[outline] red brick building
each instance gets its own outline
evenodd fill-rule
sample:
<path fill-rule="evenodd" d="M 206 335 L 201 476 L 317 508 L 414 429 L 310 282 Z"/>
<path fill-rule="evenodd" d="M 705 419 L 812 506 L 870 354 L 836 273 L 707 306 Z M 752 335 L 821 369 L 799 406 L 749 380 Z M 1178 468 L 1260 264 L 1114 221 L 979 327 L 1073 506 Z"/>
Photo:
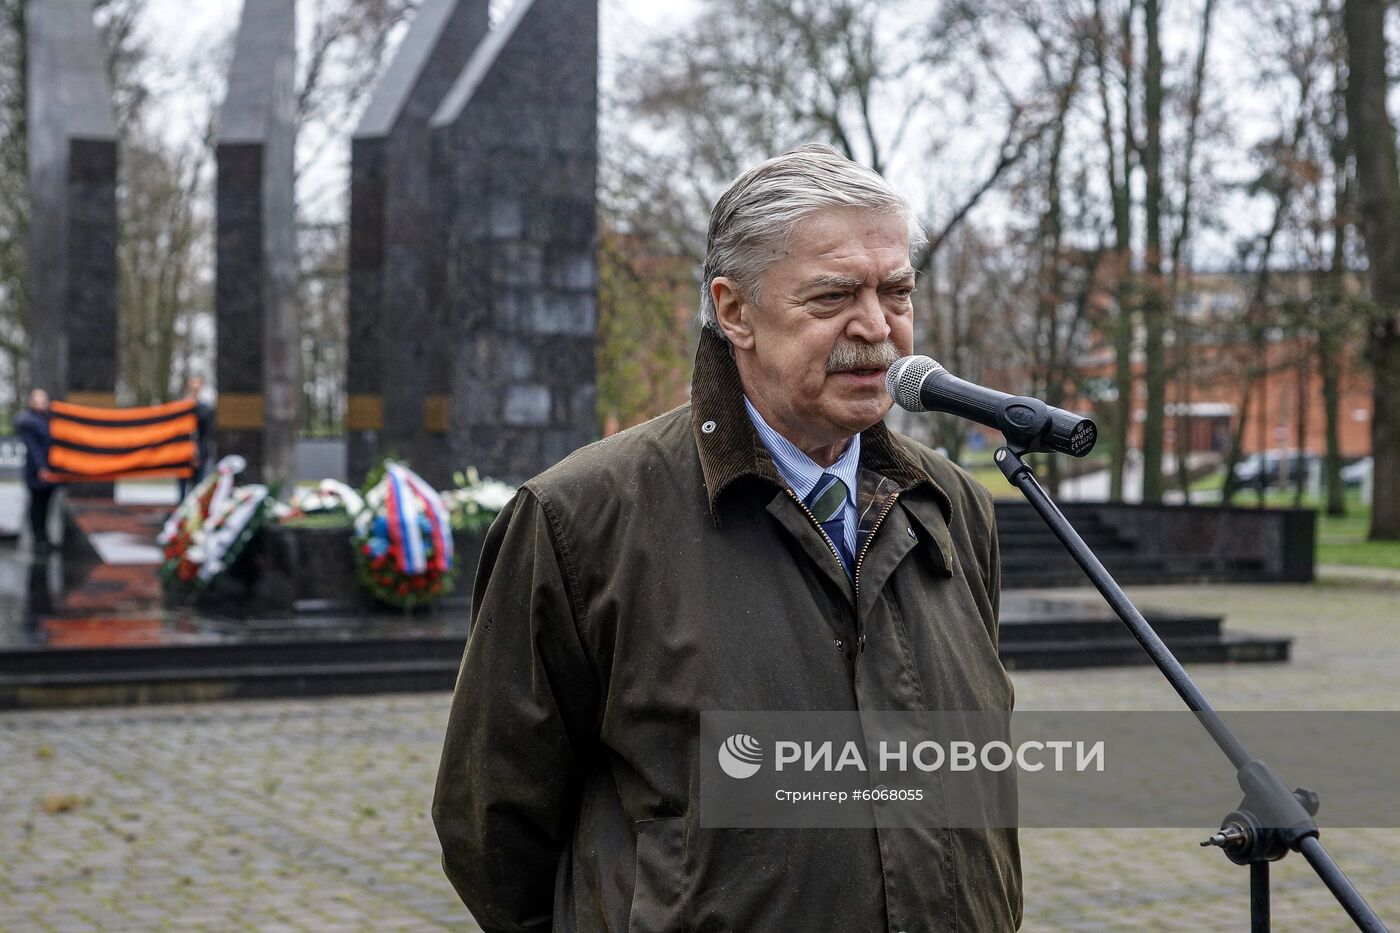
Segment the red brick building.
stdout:
<path fill-rule="evenodd" d="M 1295 449 L 1319 455 L 1326 452 L 1325 404 L 1315 334 L 1274 329 L 1265 336 L 1261 364 L 1258 344 L 1242 335 L 1233 322 L 1243 313 L 1250 277 L 1215 275 L 1196 277 L 1178 309 L 1183 325 L 1168 347 L 1169 369 L 1166 450 L 1174 453 L 1180 436 L 1190 452 L 1226 451 L 1242 408 L 1246 424 L 1241 444 L 1245 455 L 1262 450 Z M 1339 404 L 1339 441 L 1343 458 L 1356 458 L 1371 454 L 1372 379 L 1355 341 L 1342 353 Z M 1102 342 L 1078 366 L 1085 392 L 1076 403 L 1104 418 L 1113 399 L 1113 350 Z M 1145 408 L 1144 364 L 1139 352 L 1134 357 L 1134 394 L 1130 445 L 1140 449 Z M 1252 367 L 1257 379 L 1246 401 L 1245 386 Z M 1307 282 L 1301 275 L 1286 284 Z"/>

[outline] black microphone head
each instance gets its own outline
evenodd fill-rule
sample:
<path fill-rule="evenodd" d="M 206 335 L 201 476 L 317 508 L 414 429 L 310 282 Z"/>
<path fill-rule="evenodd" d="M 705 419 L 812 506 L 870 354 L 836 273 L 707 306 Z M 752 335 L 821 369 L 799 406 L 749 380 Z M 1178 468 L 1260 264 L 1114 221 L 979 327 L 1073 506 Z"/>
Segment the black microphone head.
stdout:
<path fill-rule="evenodd" d="M 942 366 L 928 356 L 914 355 L 901 358 L 887 370 L 886 389 L 894 402 L 904 409 L 913 412 L 928 411 L 922 401 L 920 390 L 926 378 L 936 371 L 943 370 Z"/>

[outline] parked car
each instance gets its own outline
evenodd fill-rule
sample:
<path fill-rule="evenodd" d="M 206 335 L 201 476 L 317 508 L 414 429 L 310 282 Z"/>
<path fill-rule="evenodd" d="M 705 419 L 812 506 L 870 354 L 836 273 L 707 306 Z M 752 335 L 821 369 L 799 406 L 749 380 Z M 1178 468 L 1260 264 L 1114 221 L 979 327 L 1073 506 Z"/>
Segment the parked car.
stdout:
<path fill-rule="evenodd" d="M 1340 472 L 1341 478 L 1345 486 L 1362 486 L 1373 471 L 1373 459 L 1369 457 L 1363 457 L 1342 468 Z"/>
<path fill-rule="evenodd" d="M 1321 459 L 1318 455 L 1294 450 L 1273 450 L 1251 454 L 1235 465 L 1234 476 L 1237 484 L 1242 487 L 1259 488 L 1269 488 L 1277 486 L 1294 486 L 1306 482 L 1312 469 Z"/>

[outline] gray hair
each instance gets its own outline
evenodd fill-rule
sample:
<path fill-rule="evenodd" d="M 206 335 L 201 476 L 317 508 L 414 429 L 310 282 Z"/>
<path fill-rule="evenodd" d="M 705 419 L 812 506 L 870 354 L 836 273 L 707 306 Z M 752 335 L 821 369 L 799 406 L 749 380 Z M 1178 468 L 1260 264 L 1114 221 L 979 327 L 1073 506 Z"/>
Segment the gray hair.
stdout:
<path fill-rule="evenodd" d="M 851 160 L 826 144 L 808 144 L 753 166 L 737 178 L 717 201 L 710 218 L 702 277 L 700 316 L 703 325 L 727 340 L 718 322 L 710 285 L 720 275 L 734 280 L 748 301 L 759 302 L 758 284 L 763 272 L 782 255 L 796 226 L 810 215 L 825 208 L 862 208 L 903 217 L 908 226 L 911 259 L 926 244 L 928 238 L 908 202 L 875 172 Z"/>

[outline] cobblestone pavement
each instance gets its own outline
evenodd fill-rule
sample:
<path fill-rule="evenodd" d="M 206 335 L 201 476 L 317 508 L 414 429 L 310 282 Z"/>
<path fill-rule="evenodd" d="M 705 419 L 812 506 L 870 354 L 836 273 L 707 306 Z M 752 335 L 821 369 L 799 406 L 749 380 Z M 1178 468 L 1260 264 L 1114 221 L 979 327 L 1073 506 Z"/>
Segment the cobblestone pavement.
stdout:
<path fill-rule="evenodd" d="M 444 694 L 25 713 L 0 715 L 0 930 L 394 930 L 475 929 L 441 873 L 428 808 L 447 704 Z M 1294 635 L 1294 660 L 1288 665 L 1199 666 L 1192 673 L 1222 709 L 1400 709 L 1400 600 L 1393 589 L 1325 583 L 1308 587 L 1184 587 L 1134 590 L 1142 604 L 1224 611 L 1231 629 Z M 1196 845 L 1204 832 L 1035 830 L 1023 832 L 1027 930 L 1246 930 L 1248 873 Z M 1026 709 L 1174 709 L 1176 699 L 1153 669 L 1017 673 L 1018 705 Z M 1327 834 L 1326 844 L 1383 917 L 1400 921 L 1400 830 Z M 1274 867 L 1275 930 L 1346 930 L 1342 915 L 1298 855 Z"/>

